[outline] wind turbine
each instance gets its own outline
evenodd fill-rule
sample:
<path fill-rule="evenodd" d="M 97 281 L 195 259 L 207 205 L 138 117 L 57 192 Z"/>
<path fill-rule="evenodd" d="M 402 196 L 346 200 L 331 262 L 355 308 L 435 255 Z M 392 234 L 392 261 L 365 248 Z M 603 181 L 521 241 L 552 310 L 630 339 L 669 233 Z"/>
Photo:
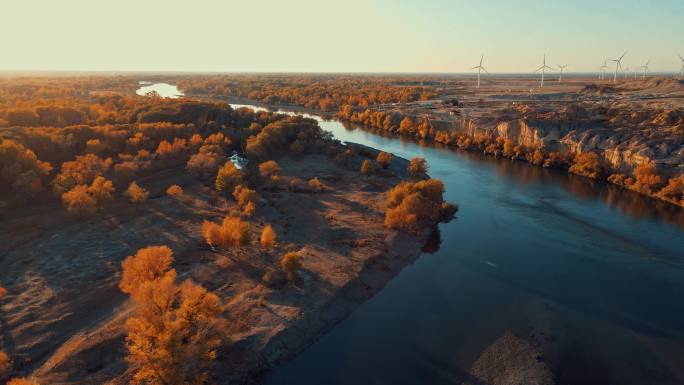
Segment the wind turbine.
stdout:
<path fill-rule="evenodd" d="M 681 79 L 684 80 L 684 57 L 683 57 L 680 55 L 678 55 L 682 63 L 681 74 Z"/>
<path fill-rule="evenodd" d="M 605 80 L 605 75 L 606 69 L 610 68 L 606 65 L 607 63 L 607 59 L 606 59 L 601 67 L 599 68 L 601 72 L 599 75 L 599 79 L 603 80 L 604 78 Z"/>
<path fill-rule="evenodd" d="M 558 65 L 558 67 L 560 70 L 560 72 L 558 82 L 560 83 L 562 79 L 564 69 L 568 67 L 568 65 Z"/>
<path fill-rule="evenodd" d="M 626 54 L 628 52 L 624 52 L 619 58 L 615 59 L 610 59 L 610 61 L 612 61 L 616 63 L 615 73 L 614 74 L 614 78 L 613 82 L 615 83 L 617 79 L 617 77 L 618 69 L 622 69 L 621 61 Z"/>
<path fill-rule="evenodd" d="M 482 66 L 483 59 L 483 55 L 482 55 L 478 66 L 471 68 L 471 70 L 477 69 L 478 70 L 477 77 L 477 87 L 479 90 L 480 86 L 480 77 L 481 71 L 485 71 L 483 72 L 487 73 L 489 72 Z"/>
<path fill-rule="evenodd" d="M 544 54 L 542 66 L 538 68 L 535 72 L 539 72 L 541 70 L 542 72 L 540 88 L 543 88 L 544 83 L 544 79 L 545 69 L 549 69 L 551 70 L 552 68 L 546 65 L 545 56 L 545 54 Z"/>
<path fill-rule="evenodd" d="M 642 70 L 642 79 L 645 79 L 646 72 L 650 70 L 649 69 L 648 65 L 650 64 L 650 60 L 649 59 L 644 65 L 640 67 Z"/>

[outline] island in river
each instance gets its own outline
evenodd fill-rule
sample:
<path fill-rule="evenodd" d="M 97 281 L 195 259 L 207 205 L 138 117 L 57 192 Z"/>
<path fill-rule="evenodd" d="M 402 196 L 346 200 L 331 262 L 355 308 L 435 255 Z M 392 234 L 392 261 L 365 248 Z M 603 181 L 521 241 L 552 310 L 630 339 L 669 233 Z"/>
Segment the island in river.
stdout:
<path fill-rule="evenodd" d="M 22 199 L 16 180 L 3 194 L 3 216 L 0 222 L 2 265 L 0 282 L 6 290 L 2 299 L 2 350 L 11 357 L 10 377 L 27 376 L 41 384 L 128 383 L 136 370 L 127 361 L 124 322 L 136 314 L 136 304 L 120 290 L 122 260 L 142 248 L 155 245 L 170 246 L 179 278 L 193 280 L 220 298 L 225 322 L 220 332 L 224 341 L 218 349 L 216 364 L 210 373 L 210 383 L 249 383 L 258 380 L 264 371 L 296 355 L 387 284 L 402 268 L 414 262 L 429 239 L 427 231 L 409 234 L 385 227 L 386 192 L 406 178 L 408 161 L 394 156 L 386 167 L 362 176 L 361 162 L 374 162 L 379 152 L 365 146 L 338 142 L 321 131 L 314 120 L 267 113 L 204 102 L 162 100 L 155 97 L 138 99 L 131 123 L 42 128 L 15 126 L 3 130 L 3 154 L 28 157 L 27 164 L 41 166 L 46 176 L 35 176 L 34 184 L 52 177 L 51 190 L 35 188 L 33 202 Z M 232 189 L 219 188 L 217 167 L 229 162 L 230 149 L 246 156 L 241 182 L 256 189 L 255 210 L 247 212 Z M 203 221 L 221 221 L 224 217 L 240 218 L 249 225 L 247 245 L 226 248 L 207 245 L 203 236 Z M 301 268 L 292 282 L 279 279 L 281 257 L 288 252 L 298 252 Z M 95 187 L 110 182 L 110 198 L 90 210 L 88 204 L 97 197 Z M 274 229 L 278 240 L 273 248 L 261 247 L 259 236 L 268 224 Z M 259 165 L 274 158 L 277 162 L 268 179 Z M 79 195 L 79 184 L 62 194 L 60 188 L 67 183 L 83 183 L 85 193 Z M 132 184 L 142 188 L 144 199 L 133 199 Z M 53 172 L 38 159 L 49 159 L 56 165 Z M 71 161 L 54 162 L 62 155 Z M 36 138 L 49 138 L 47 145 Z M 411 176 L 416 181 L 428 175 Z"/>

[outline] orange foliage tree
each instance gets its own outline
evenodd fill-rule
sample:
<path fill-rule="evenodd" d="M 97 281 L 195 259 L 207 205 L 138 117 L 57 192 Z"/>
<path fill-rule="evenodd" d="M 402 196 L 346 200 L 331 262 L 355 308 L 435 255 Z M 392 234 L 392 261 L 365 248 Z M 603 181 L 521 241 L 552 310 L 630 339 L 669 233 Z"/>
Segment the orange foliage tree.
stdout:
<path fill-rule="evenodd" d="M 403 182 L 396 186 L 387 193 L 387 206 L 385 220 L 385 225 L 390 228 L 404 231 L 418 233 L 422 227 L 434 226 L 441 220 L 449 220 L 456 210 L 455 206 L 443 201 L 444 184 L 438 179 L 429 179 L 413 183 L 409 182 Z"/>
<path fill-rule="evenodd" d="M 234 247 L 243 246 L 249 244 L 250 239 L 249 230 L 249 223 L 244 221 L 237 217 L 226 217 L 220 225 L 210 221 L 204 221 L 202 227 L 202 233 L 207 243 L 208 244 L 213 247 Z"/>
<path fill-rule="evenodd" d="M 149 193 L 147 190 L 141 187 L 134 181 L 130 183 L 129 188 L 125 191 L 124 195 L 128 198 L 131 203 L 142 203 L 148 200 Z"/>
<path fill-rule="evenodd" d="M 276 239 L 276 234 L 271 225 L 266 225 L 262 231 L 260 238 L 260 245 L 266 249 L 271 249 L 275 245 Z"/>
<path fill-rule="evenodd" d="M 419 157 L 414 157 L 409 161 L 408 171 L 410 175 L 419 176 L 428 173 L 428 165 L 427 161 L 423 158 Z"/>
<path fill-rule="evenodd" d="M 157 385 L 204 384 L 209 380 L 209 373 L 216 356 L 216 350 L 222 341 L 219 331 L 222 305 L 218 297 L 201 286 L 187 280 L 178 285 L 175 281 L 177 275 L 175 269 L 171 268 L 173 258 L 171 250 L 165 246 L 154 246 L 141 249 L 133 256 L 127 257 L 122 264 L 123 276 L 120 287 L 125 293 L 130 294 L 136 306 L 136 315 L 128 319 L 125 324 L 127 349 L 129 353 L 127 359 L 135 369 L 132 383 L 159 384 Z"/>

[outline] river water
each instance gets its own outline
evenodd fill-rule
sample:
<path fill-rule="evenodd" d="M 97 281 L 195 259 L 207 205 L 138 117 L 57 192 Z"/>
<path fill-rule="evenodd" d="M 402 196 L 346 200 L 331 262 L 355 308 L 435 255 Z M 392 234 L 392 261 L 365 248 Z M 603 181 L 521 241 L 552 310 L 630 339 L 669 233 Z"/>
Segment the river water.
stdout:
<path fill-rule="evenodd" d="M 461 206 L 456 219 L 440 226 L 442 243 L 437 252 L 423 254 L 414 264 L 405 268 L 384 289 L 293 360 L 275 369 L 264 381 L 266 385 L 293 384 L 434 384 L 460 384 L 484 349 L 509 331 L 535 344 L 559 384 L 597 385 L 684 384 L 684 210 L 602 183 L 522 163 L 385 137 L 314 116 L 322 127 L 340 140 L 359 143 L 407 158 L 418 156 L 428 159 L 431 176 L 445 181 L 447 199 Z"/>
<path fill-rule="evenodd" d="M 442 242 L 438 252 L 422 255 L 415 264 L 407 267 L 381 291 L 295 359 L 278 368 L 265 380 L 265 384 L 460 384 L 474 361 L 487 346 L 509 331 L 532 341 L 541 351 L 558 384 L 599 385 L 656 384 L 684 384 L 684 211 L 606 184 L 518 162 L 389 138 L 314 117 L 339 140 L 359 143 L 407 158 L 418 156 L 428 159 L 431 176 L 445 181 L 446 199 L 460 205 L 456 220 L 440 226 Z"/>

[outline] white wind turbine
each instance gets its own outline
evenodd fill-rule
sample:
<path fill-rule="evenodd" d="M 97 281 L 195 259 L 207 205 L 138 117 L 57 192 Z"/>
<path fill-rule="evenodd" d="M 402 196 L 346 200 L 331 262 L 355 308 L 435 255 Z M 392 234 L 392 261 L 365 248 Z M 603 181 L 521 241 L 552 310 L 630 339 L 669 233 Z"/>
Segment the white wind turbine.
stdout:
<path fill-rule="evenodd" d="M 603 65 L 598 69 L 602 72 L 599 75 L 599 79 L 601 79 L 601 80 L 605 79 L 605 73 L 608 68 L 609 68 L 607 65 L 607 59 L 605 59 Z"/>
<path fill-rule="evenodd" d="M 535 72 L 537 72 L 541 71 L 542 77 L 541 75 L 541 79 L 540 88 L 543 88 L 544 82 L 545 69 L 551 69 L 549 70 L 553 69 L 547 65 L 546 66 L 545 54 L 544 54 L 542 66 L 538 68 Z"/>
<path fill-rule="evenodd" d="M 563 74 L 564 69 L 568 67 L 568 65 L 558 65 L 559 70 L 560 70 L 558 82 L 561 82 Z"/>
<path fill-rule="evenodd" d="M 649 60 L 642 66 L 640 68 L 642 71 L 642 79 L 645 79 L 646 73 L 649 69 L 648 65 L 650 64 L 650 60 Z"/>
<path fill-rule="evenodd" d="M 480 86 L 480 79 L 481 71 L 485 71 L 483 72 L 487 73 L 489 72 L 482 66 L 483 59 L 483 55 L 482 55 L 478 66 L 472 67 L 471 70 L 477 69 L 478 70 L 477 77 L 477 87 L 479 90 Z"/>
<path fill-rule="evenodd" d="M 614 82 L 615 83 L 617 79 L 617 77 L 618 69 L 622 69 L 621 61 L 626 54 L 626 52 L 624 52 L 619 58 L 615 59 L 610 59 L 610 61 L 612 61 L 616 63 L 616 64 L 613 83 Z"/>
<path fill-rule="evenodd" d="M 681 74 L 680 76 L 683 81 L 684 79 L 684 57 L 683 57 L 680 55 L 678 55 L 682 63 Z"/>

